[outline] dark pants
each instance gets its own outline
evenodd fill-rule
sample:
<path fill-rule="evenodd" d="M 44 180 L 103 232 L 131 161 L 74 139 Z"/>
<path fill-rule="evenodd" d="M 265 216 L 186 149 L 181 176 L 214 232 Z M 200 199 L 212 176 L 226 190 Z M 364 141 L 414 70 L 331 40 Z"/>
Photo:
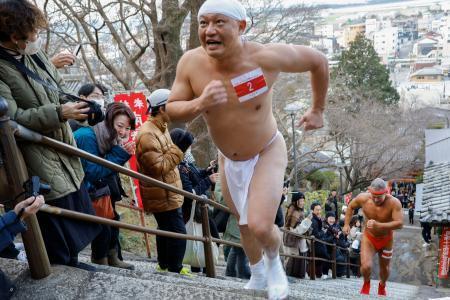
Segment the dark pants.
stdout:
<path fill-rule="evenodd" d="M 424 240 L 426 243 L 430 243 L 431 239 L 431 227 L 429 223 L 422 223 L 422 236 Z"/>
<path fill-rule="evenodd" d="M 410 213 L 412 212 L 409 212 L 409 222 L 410 224 L 414 224 L 414 212 Z"/>
<path fill-rule="evenodd" d="M 88 245 L 98 234 L 101 230 L 100 225 L 94 223 L 79 221 L 72 219 L 52 215 L 42 212 L 38 212 L 37 217 L 41 230 L 43 238 L 50 262 L 54 264 L 73 265 L 77 264 L 78 253 Z M 61 198 L 48 201 L 48 204 L 54 206 L 78 212 L 95 215 L 95 212 L 92 206 L 90 198 L 84 183 L 82 183 L 79 190 Z"/>
<path fill-rule="evenodd" d="M 231 247 L 227 260 L 226 272 L 225 276 L 236 277 L 243 279 L 249 279 L 251 274 L 248 262 L 248 259 L 243 249 L 238 247 Z"/>
<path fill-rule="evenodd" d="M 4 273 L 0 270 L 0 299 L 5 300 L 9 300 L 12 296 L 15 290 L 15 286 L 13 284 Z"/>
<path fill-rule="evenodd" d="M 102 229 L 95 239 L 92 241 L 91 245 L 92 255 L 94 259 L 101 259 L 107 257 L 109 250 L 113 249 L 117 250 L 119 254 L 119 258 L 122 259 L 120 254 L 119 233 L 119 228 L 105 225 L 101 225 Z M 114 220 L 120 221 L 120 217 L 114 209 L 115 216 Z"/>
<path fill-rule="evenodd" d="M 186 248 L 186 240 L 170 238 L 156 235 L 158 265 L 163 269 L 167 269 L 171 272 L 179 273 L 182 268 L 182 263 Z M 159 213 L 154 213 L 154 216 L 157 222 L 159 230 L 162 230 L 179 233 L 186 234 L 186 230 L 184 222 L 181 208 L 177 208 L 177 209 Z"/>
<path fill-rule="evenodd" d="M 20 251 L 16 249 L 15 245 L 14 243 L 10 243 L 8 246 L 1 251 L 0 252 L 0 257 L 10 259 L 16 259 L 18 254 L 20 253 Z"/>

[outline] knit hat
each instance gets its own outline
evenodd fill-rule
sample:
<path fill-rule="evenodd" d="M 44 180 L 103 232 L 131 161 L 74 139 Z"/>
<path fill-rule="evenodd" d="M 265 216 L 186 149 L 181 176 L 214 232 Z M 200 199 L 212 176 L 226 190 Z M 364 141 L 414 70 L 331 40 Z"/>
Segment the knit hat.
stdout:
<path fill-rule="evenodd" d="M 329 212 L 327 213 L 326 214 L 326 219 L 328 219 L 328 217 L 336 217 L 334 212 Z"/>
<path fill-rule="evenodd" d="M 303 193 L 299 191 L 292 191 L 292 195 L 291 202 L 295 202 L 301 199 L 305 199 L 305 197 Z"/>
<path fill-rule="evenodd" d="M 194 139 L 193 135 L 189 132 L 185 130 L 179 128 L 175 128 L 170 131 L 170 135 L 172 140 L 174 144 L 178 146 L 183 153 L 185 153 L 188 148 L 193 144 L 194 140 Z"/>

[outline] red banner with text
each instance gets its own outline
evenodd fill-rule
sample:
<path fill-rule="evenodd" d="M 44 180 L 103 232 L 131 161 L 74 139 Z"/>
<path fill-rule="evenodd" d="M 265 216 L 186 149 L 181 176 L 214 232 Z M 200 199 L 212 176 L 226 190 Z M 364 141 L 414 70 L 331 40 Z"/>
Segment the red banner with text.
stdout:
<path fill-rule="evenodd" d="M 443 227 L 442 233 L 440 241 L 440 250 L 439 265 L 438 276 L 440 279 L 444 279 L 448 278 L 450 259 L 450 227 Z"/>
<path fill-rule="evenodd" d="M 146 113 L 147 109 L 147 105 L 146 96 L 141 92 L 131 92 L 125 93 L 121 93 L 115 94 L 114 99 L 115 102 L 120 102 L 124 103 L 130 107 L 134 113 L 136 118 L 136 126 L 135 131 L 132 132 L 131 137 L 134 142 L 140 126 L 147 120 L 147 115 Z M 138 207 L 143 208 L 142 201 L 139 188 L 139 184 L 138 180 L 133 178 L 132 183 L 133 181 L 133 192 L 134 200 L 137 200 L 137 203 L 135 203 Z M 136 158 L 134 154 L 129 161 L 130 169 L 137 171 L 137 167 Z"/>

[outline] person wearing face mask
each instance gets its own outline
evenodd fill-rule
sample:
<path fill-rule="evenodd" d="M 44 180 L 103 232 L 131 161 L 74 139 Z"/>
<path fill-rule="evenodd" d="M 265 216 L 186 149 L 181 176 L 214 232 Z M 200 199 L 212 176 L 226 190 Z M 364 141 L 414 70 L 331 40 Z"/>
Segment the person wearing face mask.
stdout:
<path fill-rule="evenodd" d="M 85 120 L 90 107 L 85 103 L 66 102 L 59 92 L 49 87 L 57 86 L 64 90 L 65 88 L 63 80 L 44 52 L 40 50 L 41 40 L 38 33 L 48 25 L 43 12 L 29 0 L 1 0 L 0 5 L 0 97 L 7 100 L 9 117 L 16 122 L 41 134 L 69 145 L 76 146 L 71 129 L 67 121 L 71 119 Z M 51 192 L 45 197 L 49 205 L 89 214 L 95 214 L 84 181 L 84 173 L 79 157 L 71 156 L 37 143 L 22 142 L 17 141 L 23 155 L 30 176 L 39 176 L 41 180 L 51 186 Z M 61 264 L 94 270 L 93 268 L 78 262 L 78 253 L 94 239 L 101 229 L 97 224 L 82 222 L 38 212 L 37 216 L 50 262 L 54 264 Z M 23 74 L 25 69 L 47 82 L 49 86 L 44 85 L 29 74 Z"/>
<path fill-rule="evenodd" d="M 372 181 L 367 192 L 360 194 L 350 202 L 346 213 L 343 231 L 346 236 L 350 233 L 350 222 L 355 208 L 361 207 L 364 215 L 367 220 L 361 243 L 361 250 L 360 254 L 361 260 L 361 272 L 364 277 L 364 283 L 360 293 L 368 296 L 370 292 L 370 281 L 373 256 L 377 253 L 379 258 L 380 280 L 378 288 L 378 295 L 382 296 L 386 296 L 386 282 L 389 276 L 389 267 L 393 252 L 393 230 L 400 229 L 403 227 L 403 218 L 402 205 L 398 199 L 389 194 L 386 182 L 382 178 L 377 178 Z"/>
<path fill-rule="evenodd" d="M 107 88 L 99 83 L 89 83 L 82 85 L 78 91 L 78 96 L 83 99 L 93 101 L 100 105 L 101 108 L 104 112 L 105 108 L 105 95 L 107 92 Z M 69 120 L 69 123 L 73 133 L 81 127 L 88 126 L 87 120 L 81 121 L 73 120 Z"/>
<path fill-rule="evenodd" d="M 104 121 L 92 127 L 82 127 L 74 133 L 78 148 L 120 165 L 124 165 L 131 157 L 135 151 L 135 143 L 129 140 L 131 130 L 135 129 L 135 116 L 129 107 L 122 103 L 111 103 L 106 110 L 106 117 Z M 112 206 L 114 210 L 114 219 L 119 221 L 119 216 L 115 210 L 115 203 L 120 200 L 124 194 L 118 173 L 108 168 L 81 158 L 82 165 L 86 175 L 86 181 L 93 202 L 105 194 L 110 195 Z M 121 268 L 131 269 L 135 268 L 130 264 L 124 263 L 120 258 L 119 232 L 118 228 L 102 225 L 103 230 L 92 242 L 91 247 L 92 251 L 91 262 L 102 265 L 108 265 Z"/>

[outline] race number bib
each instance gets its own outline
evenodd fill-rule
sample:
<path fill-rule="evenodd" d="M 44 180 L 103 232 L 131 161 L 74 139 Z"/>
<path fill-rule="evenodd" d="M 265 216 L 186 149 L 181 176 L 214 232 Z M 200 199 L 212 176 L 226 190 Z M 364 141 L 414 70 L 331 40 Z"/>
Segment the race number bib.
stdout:
<path fill-rule="evenodd" d="M 259 68 L 246 73 L 232 79 L 231 80 L 232 85 L 237 95 L 240 102 L 244 102 L 251 99 L 256 97 L 268 91 L 268 87 L 266 82 L 261 68 Z"/>

